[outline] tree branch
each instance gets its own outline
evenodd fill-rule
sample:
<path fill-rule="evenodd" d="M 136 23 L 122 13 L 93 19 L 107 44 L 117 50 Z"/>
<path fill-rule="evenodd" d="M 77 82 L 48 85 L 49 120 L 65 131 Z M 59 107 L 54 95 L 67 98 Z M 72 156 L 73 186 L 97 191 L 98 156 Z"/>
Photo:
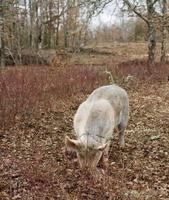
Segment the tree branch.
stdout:
<path fill-rule="evenodd" d="M 154 2 L 152 2 L 152 6 L 155 6 L 153 5 L 159 1 L 160 0 L 154 0 Z"/>
<path fill-rule="evenodd" d="M 144 16 L 137 10 L 137 6 L 136 5 L 132 5 L 128 0 L 123 0 L 124 2 L 128 7 L 129 8 L 138 16 L 148 24 L 149 24 L 149 23 L 148 19 Z"/>

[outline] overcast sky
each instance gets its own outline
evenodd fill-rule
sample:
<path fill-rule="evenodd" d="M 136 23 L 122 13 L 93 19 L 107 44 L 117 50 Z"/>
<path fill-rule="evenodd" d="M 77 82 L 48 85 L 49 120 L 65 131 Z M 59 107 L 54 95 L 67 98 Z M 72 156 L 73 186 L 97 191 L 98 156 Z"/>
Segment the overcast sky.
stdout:
<path fill-rule="evenodd" d="M 100 25 L 100 24 L 104 24 L 109 25 L 120 23 L 121 19 L 120 14 L 120 8 L 118 7 L 114 4 L 110 4 L 108 5 L 104 8 L 104 9 L 102 13 L 92 19 L 92 21 L 91 25 L 94 27 L 96 27 Z"/>
<path fill-rule="evenodd" d="M 119 23 L 121 19 L 119 15 L 119 10 L 120 10 L 117 5 L 113 3 L 113 4 L 111 3 L 109 4 L 108 4 L 98 16 L 94 17 L 93 18 L 91 24 L 92 27 L 96 27 L 100 25 L 106 24 L 107 25 L 111 25 L 117 23 Z M 19 0 L 21 5 L 24 5 L 24 0 Z"/>

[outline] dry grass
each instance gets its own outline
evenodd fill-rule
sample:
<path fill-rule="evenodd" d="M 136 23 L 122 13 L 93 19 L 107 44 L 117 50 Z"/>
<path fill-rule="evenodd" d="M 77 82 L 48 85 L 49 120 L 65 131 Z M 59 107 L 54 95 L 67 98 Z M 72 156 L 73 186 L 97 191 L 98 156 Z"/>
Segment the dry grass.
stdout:
<path fill-rule="evenodd" d="M 71 59 L 69 57 L 69 63 L 75 63 L 91 65 L 98 65 L 107 66 L 107 64 L 112 66 L 113 67 L 118 65 L 119 63 L 124 62 L 131 61 L 137 59 L 143 59 L 143 60 L 147 59 L 148 55 L 147 54 L 147 43 L 140 43 L 142 42 L 135 43 L 129 42 L 131 43 L 115 43 L 109 44 L 111 43 L 93 44 L 89 45 L 85 47 L 84 48 L 84 52 L 73 55 Z M 158 42 L 156 50 L 156 62 L 160 62 L 160 45 Z M 169 46 L 167 43 L 167 52 L 169 52 Z M 94 52 L 91 51 L 95 50 L 94 51 Z"/>

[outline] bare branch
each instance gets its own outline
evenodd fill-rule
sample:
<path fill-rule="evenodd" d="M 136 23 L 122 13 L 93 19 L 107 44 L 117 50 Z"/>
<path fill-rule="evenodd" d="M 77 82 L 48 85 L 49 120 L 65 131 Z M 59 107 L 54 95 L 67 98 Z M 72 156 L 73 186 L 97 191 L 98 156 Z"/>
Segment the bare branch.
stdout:
<path fill-rule="evenodd" d="M 154 0 L 154 2 L 152 2 L 152 6 L 158 2 L 160 0 Z"/>
<path fill-rule="evenodd" d="M 144 16 L 137 10 L 137 6 L 136 5 L 132 5 L 128 0 L 123 0 L 124 2 L 129 8 L 130 9 L 138 16 L 142 19 L 143 19 L 148 25 L 149 23 L 148 19 Z"/>

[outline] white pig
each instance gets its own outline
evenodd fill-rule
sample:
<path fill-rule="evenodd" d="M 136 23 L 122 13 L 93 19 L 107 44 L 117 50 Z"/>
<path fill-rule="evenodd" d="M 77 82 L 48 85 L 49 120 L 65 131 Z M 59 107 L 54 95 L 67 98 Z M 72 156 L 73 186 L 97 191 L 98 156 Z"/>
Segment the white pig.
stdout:
<path fill-rule="evenodd" d="M 104 163 L 102 164 L 107 165 L 108 158 L 108 154 L 110 143 L 111 138 L 112 138 L 115 127 L 118 127 L 119 133 L 119 142 L 121 147 L 124 148 L 124 131 L 127 125 L 129 116 L 129 103 L 128 96 L 126 91 L 120 87 L 116 85 L 110 85 L 104 86 L 98 88 L 91 93 L 87 99 L 87 100 L 82 103 L 79 107 L 74 117 L 74 129 L 76 134 L 77 140 L 71 139 L 67 136 L 65 142 L 66 142 L 66 146 L 76 151 L 79 162 L 81 167 L 95 168 L 100 160 Z"/>

